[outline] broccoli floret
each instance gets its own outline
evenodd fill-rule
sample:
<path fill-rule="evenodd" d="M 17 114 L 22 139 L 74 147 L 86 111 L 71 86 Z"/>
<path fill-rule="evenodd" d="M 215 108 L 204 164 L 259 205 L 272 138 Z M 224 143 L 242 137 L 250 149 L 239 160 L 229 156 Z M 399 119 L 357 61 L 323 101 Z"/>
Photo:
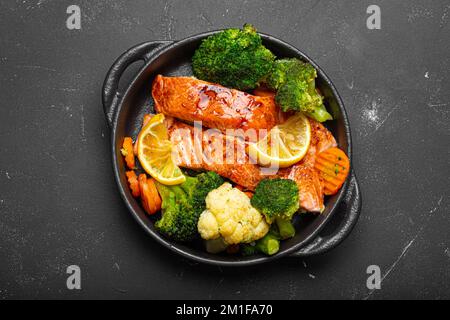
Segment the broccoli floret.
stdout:
<path fill-rule="evenodd" d="M 267 86 L 272 89 L 277 90 L 276 101 L 283 111 L 302 111 L 308 116 L 320 122 L 333 119 L 323 104 L 323 97 L 317 91 L 315 85 L 315 80 L 317 73 L 315 69 L 311 64 L 303 62 L 295 58 L 283 59 L 275 61 L 272 71 L 266 81 Z"/>
<path fill-rule="evenodd" d="M 293 214 L 297 212 L 299 208 L 299 190 L 297 185 L 294 180 L 277 178 L 275 179 L 263 179 L 257 186 L 255 192 L 251 200 L 251 204 L 264 215 L 269 223 L 273 222 L 275 218 L 283 218 L 289 220 L 292 218 Z"/>
<path fill-rule="evenodd" d="M 272 68 L 275 57 L 272 52 L 263 46 L 261 38 L 253 26 L 246 24 L 242 30 L 238 29 L 228 29 L 210 36 L 204 40 L 193 55 L 192 64 L 194 74 L 197 78 L 241 90 L 247 90 L 256 88 L 261 81 L 268 76 Z"/>
<path fill-rule="evenodd" d="M 192 199 L 193 205 L 195 209 L 199 216 L 206 208 L 205 199 L 209 192 L 221 186 L 224 182 L 223 178 L 215 172 L 210 171 L 205 173 L 200 174 L 196 177 L 197 181 L 196 186 L 192 190 Z"/>
<path fill-rule="evenodd" d="M 197 225 L 200 214 L 206 209 L 205 199 L 208 193 L 214 189 L 218 188 L 223 183 L 223 179 L 213 171 L 199 174 L 195 177 L 186 177 L 186 181 L 183 184 L 175 186 L 168 186 L 157 183 L 157 188 L 162 200 L 162 218 L 155 223 L 156 228 L 162 233 L 171 238 L 178 241 L 189 241 L 194 239 L 198 234 L 197 229 Z"/>
<path fill-rule="evenodd" d="M 266 81 L 268 87 L 274 90 L 278 90 L 286 81 L 289 70 L 294 68 L 297 64 L 298 59 L 281 59 L 275 61 L 271 72 Z"/>
<path fill-rule="evenodd" d="M 162 200 L 162 218 L 155 223 L 156 228 L 162 233 L 171 238 L 178 241 L 190 241 L 196 233 L 196 219 L 193 211 L 186 194 L 180 186 L 167 186 L 157 183 L 157 188 Z"/>
<path fill-rule="evenodd" d="M 278 179 L 267 179 L 263 180 L 259 183 L 251 200 L 251 204 L 264 215 L 268 223 L 276 222 L 282 239 L 293 237 L 295 234 L 295 229 L 291 222 L 293 215 L 299 210 L 299 190 L 297 185 L 293 180 L 276 178 Z"/>

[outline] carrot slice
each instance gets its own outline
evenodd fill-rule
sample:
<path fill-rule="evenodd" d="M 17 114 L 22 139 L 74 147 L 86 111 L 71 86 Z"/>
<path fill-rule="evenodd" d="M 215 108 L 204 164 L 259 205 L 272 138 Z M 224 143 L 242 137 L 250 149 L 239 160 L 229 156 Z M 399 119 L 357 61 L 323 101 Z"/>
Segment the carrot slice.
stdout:
<path fill-rule="evenodd" d="M 133 142 L 131 137 L 125 137 L 123 143 L 122 147 L 121 152 L 125 159 L 126 164 L 129 169 L 135 169 L 135 160 Z"/>
<path fill-rule="evenodd" d="M 140 189 L 137 175 L 136 174 L 132 169 L 131 171 L 127 171 L 126 174 L 130 188 L 134 197 L 139 197 L 140 193 Z"/>
<path fill-rule="evenodd" d="M 162 200 L 159 194 L 156 186 L 155 179 L 152 178 L 147 181 L 147 182 L 152 195 L 153 210 L 155 213 L 161 210 Z"/>
<path fill-rule="evenodd" d="M 138 179 L 139 183 L 141 198 L 144 209 L 150 216 L 161 210 L 161 202 L 162 202 L 153 179 L 147 179 L 147 176 L 144 174 L 140 174 Z"/>
<path fill-rule="evenodd" d="M 323 180 L 324 186 L 324 195 L 332 195 L 337 193 L 342 186 L 346 179 L 348 175 L 350 167 L 350 162 L 347 156 L 341 149 L 337 148 L 331 148 L 322 152 L 317 155 L 316 161 L 314 166 L 319 172 Z"/>
<path fill-rule="evenodd" d="M 146 183 L 147 181 L 147 176 L 144 174 L 140 174 L 138 178 L 139 182 L 140 191 L 141 195 L 141 199 L 142 205 L 145 211 L 150 214 L 150 209 L 148 203 L 148 197 L 144 195 L 147 194 L 148 194 L 148 188 Z"/>

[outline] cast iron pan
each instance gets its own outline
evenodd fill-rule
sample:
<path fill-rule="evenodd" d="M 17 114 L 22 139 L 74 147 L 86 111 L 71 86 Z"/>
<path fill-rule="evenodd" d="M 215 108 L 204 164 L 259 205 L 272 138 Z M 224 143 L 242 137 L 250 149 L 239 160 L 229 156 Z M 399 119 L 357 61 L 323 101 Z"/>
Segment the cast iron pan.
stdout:
<path fill-rule="evenodd" d="M 186 244 L 174 242 L 158 233 L 154 226 L 155 218 L 145 214 L 138 201 L 131 195 L 125 175 L 125 165 L 120 151 L 124 136 L 136 137 L 141 127 L 144 114 L 153 112 L 153 101 L 151 95 L 151 87 L 154 77 L 158 74 L 169 76 L 192 76 L 190 61 L 194 52 L 204 38 L 216 31 L 190 37 L 180 41 L 153 41 L 140 44 L 130 49 L 118 58 L 107 74 L 103 87 L 103 106 L 107 121 L 111 129 L 112 154 L 115 177 L 122 197 L 133 216 L 149 235 L 166 247 L 186 257 L 200 262 L 225 266 L 236 266 L 251 265 L 270 261 L 285 256 L 305 257 L 325 252 L 335 247 L 345 239 L 353 228 L 359 216 L 361 205 L 360 190 L 353 170 L 339 193 L 325 200 L 326 208 L 322 215 L 302 214 L 295 221 L 297 232 L 296 237 L 282 242 L 279 253 L 270 257 L 259 255 L 244 257 L 237 255 L 218 255 L 206 253 L 201 241 Z M 299 50 L 284 42 L 268 35 L 261 34 L 264 44 L 268 48 L 278 57 L 297 57 L 312 64 L 318 71 L 317 86 L 325 97 L 327 109 L 333 114 L 335 120 L 326 123 L 327 127 L 332 131 L 339 145 L 351 159 L 351 140 L 349 123 L 342 101 L 331 81 L 317 64 Z M 124 71 L 135 61 L 144 61 L 144 65 L 123 93 L 118 92 L 119 81 Z"/>

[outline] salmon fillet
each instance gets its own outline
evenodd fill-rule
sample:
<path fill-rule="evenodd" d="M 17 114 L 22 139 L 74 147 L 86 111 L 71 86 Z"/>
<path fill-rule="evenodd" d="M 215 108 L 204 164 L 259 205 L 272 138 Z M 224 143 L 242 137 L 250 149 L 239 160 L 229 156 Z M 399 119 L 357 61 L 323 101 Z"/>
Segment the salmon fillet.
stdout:
<path fill-rule="evenodd" d="M 324 200 L 323 181 L 314 166 L 317 154 L 337 145 L 335 139 L 329 130 L 327 129 L 320 123 L 310 119 L 311 129 L 311 143 L 307 153 L 301 161 L 288 168 L 281 169 L 279 173 L 280 177 L 294 180 L 298 184 L 299 192 L 300 204 L 303 209 L 309 212 L 321 212 L 324 208 Z"/>
<path fill-rule="evenodd" d="M 178 166 L 197 170 L 201 169 L 215 172 L 224 177 L 250 190 L 254 190 L 259 182 L 266 177 L 263 173 L 260 166 L 249 161 L 251 161 L 245 151 L 245 141 L 236 137 L 223 135 L 220 131 L 212 129 L 206 130 L 199 128 L 197 131 L 194 127 L 171 118 L 167 123 L 169 136 L 174 146 L 175 160 Z"/>
<path fill-rule="evenodd" d="M 210 128 L 215 128 L 227 134 L 240 135 L 243 134 L 238 132 L 232 133 L 230 132 L 226 133 L 227 129 L 243 130 L 254 129 L 256 130 L 263 129 L 269 130 L 277 124 L 278 120 L 279 108 L 277 107 L 273 96 L 254 96 L 244 92 L 228 88 L 215 84 L 199 80 L 192 77 L 165 77 L 159 74 L 153 82 L 152 91 L 156 111 L 188 122 L 201 121 L 203 126 Z M 248 141 L 254 141 L 255 139 L 249 137 Z"/>
<path fill-rule="evenodd" d="M 336 141 L 330 132 L 322 124 L 310 119 L 312 132 L 310 147 L 305 157 L 298 163 L 290 167 L 281 169 L 273 173 L 269 173 L 260 166 L 251 161 L 245 151 L 246 142 L 239 138 L 231 136 L 226 136 L 217 130 L 205 130 L 200 128 L 196 131 L 194 127 L 172 118 L 167 118 L 167 125 L 170 138 L 175 148 L 176 163 L 181 167 L 199 170 L 200 169 L 213 171 L 246 189 L 253 191 L 262 179 L 279 177 L 294 180 L 297 184 L 299 189 L 300 205 L 305 211 L 314 212 L 321 212 L 324 207 L 323 183 L 319 174 L 314 167 L 316 154 L 336 145 Z M 232 160 L 227 163 L 227 159 Z"/>

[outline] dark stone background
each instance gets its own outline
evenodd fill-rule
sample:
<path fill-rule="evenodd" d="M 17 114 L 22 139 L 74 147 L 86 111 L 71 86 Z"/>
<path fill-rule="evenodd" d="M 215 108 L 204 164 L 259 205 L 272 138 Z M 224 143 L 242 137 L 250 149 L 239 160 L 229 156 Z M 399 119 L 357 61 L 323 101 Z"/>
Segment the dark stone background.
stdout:
<path fill-rule="evenodd" d="M 319 1 L 142 1 L 35 0 L 31 1 L 1 1 L 0 9 L 0 298 L 232 298 L 293 299 L 322 298 L 337 299 L 426 298 L 439 299 L 450 298 L 449 140 L 450 64 L 450 1 Z M 111 167 L 108 131 L 101 108 L 101 86 L 107 70 L 117 56 L 134 44 L 154 39 L 178 39 L 208 30 L 241 25 L 251 22 L 262 32 L 277 36 L 298 47 L 319 63 L 334 82 L 343 97 L 350 117 L 354 142 L 354 165 L 363 192 L 363 208 L 361 218 L 353 233 L 340 247 L 325 255 L 304 260 L 286 258 L 271 264 L 241 269 L 227 269 L 200 265 L 177 256 L 148 237 L 132 219 L 118 194 Z M 372 264 L 380 265 L 383 275 L 382 290 L 370 292 L 366 287 L 366 268 Z M 66 7 L 77 3 L 82 9 L 82 30 L 69 31 L 66 27 Z M 78 264 L 82 271 L 82 291 L 66 290 L 66 266 Z M 366 26 L 368 4 L 379 4 L 382 14 L 382 30 L 368 30 Z"/>

